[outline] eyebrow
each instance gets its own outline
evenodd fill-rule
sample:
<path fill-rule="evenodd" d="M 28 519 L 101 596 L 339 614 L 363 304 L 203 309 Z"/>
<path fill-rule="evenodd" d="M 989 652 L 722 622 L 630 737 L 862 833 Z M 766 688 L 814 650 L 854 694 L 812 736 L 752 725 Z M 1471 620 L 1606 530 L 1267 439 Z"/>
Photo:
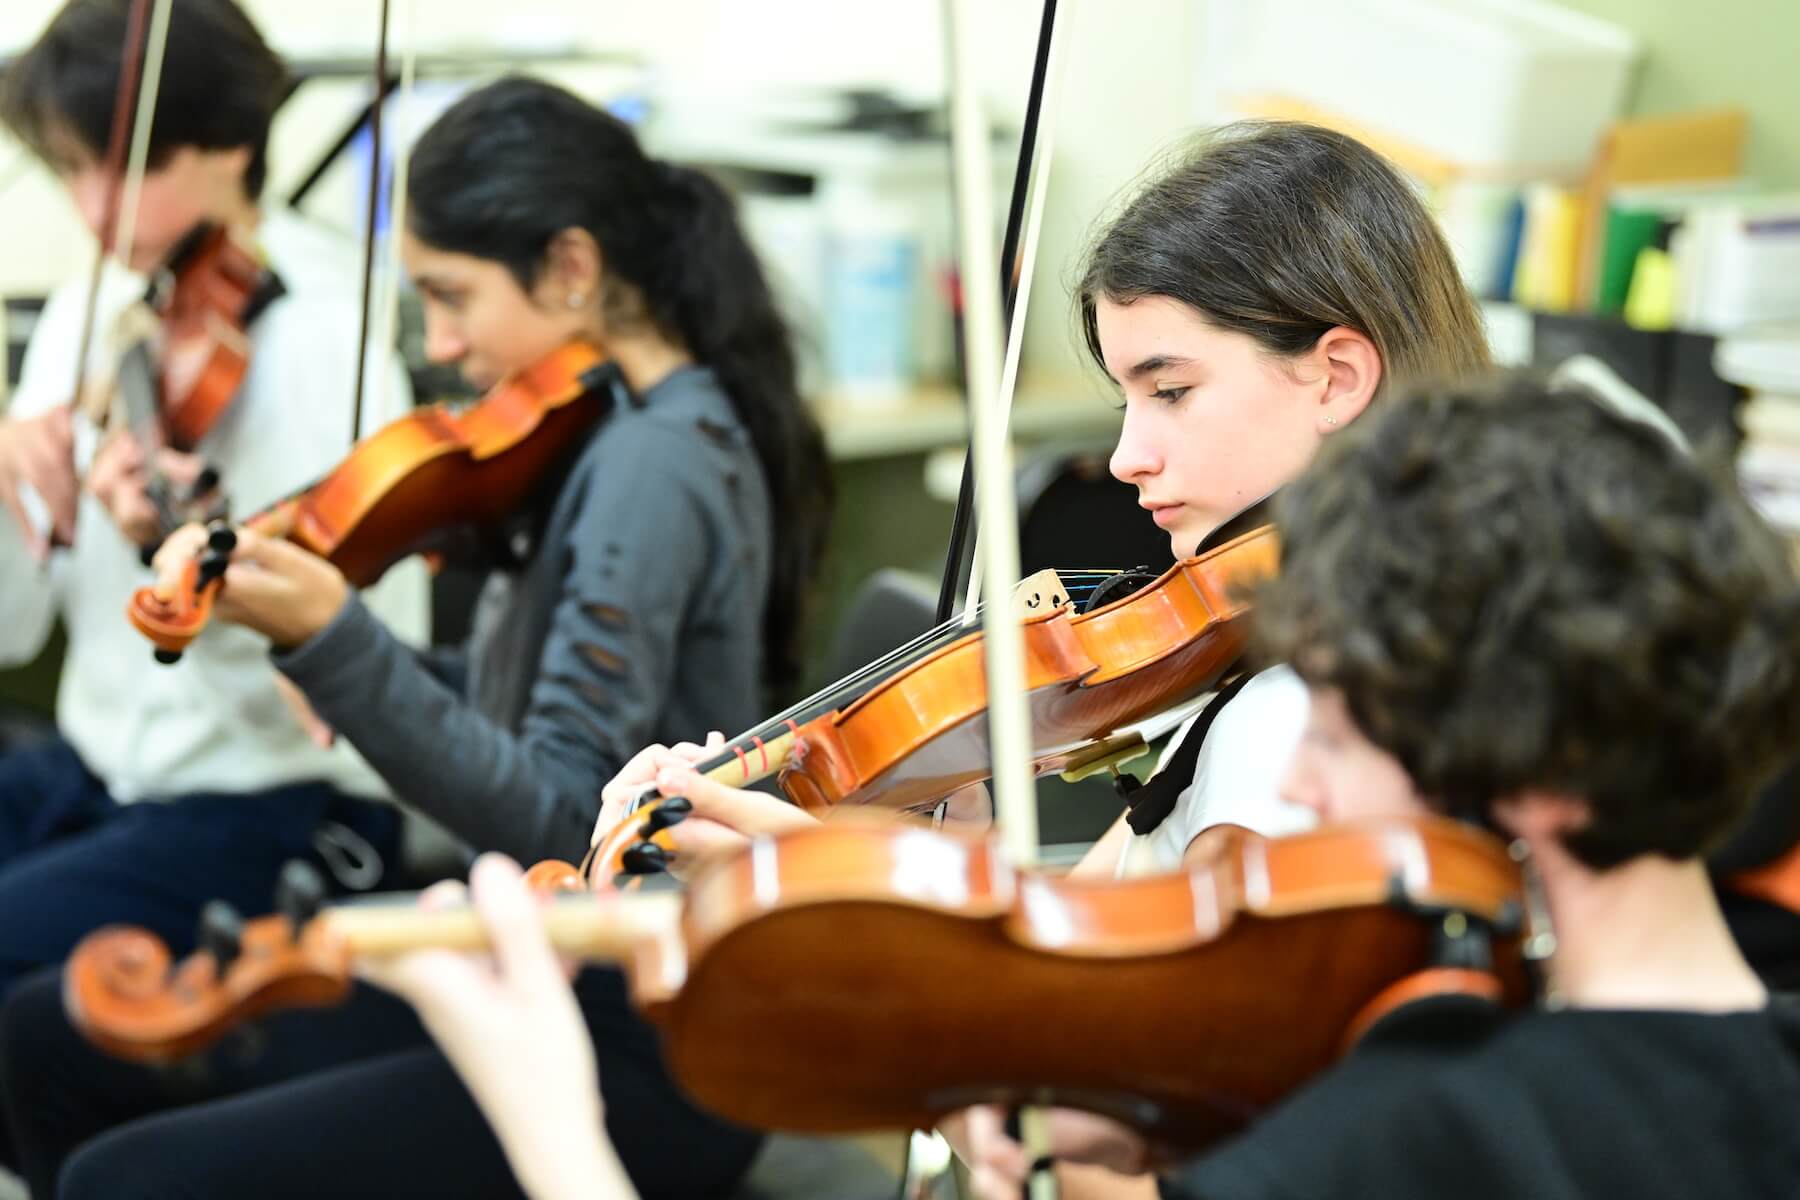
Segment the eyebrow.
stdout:
<path fill-rule="evenodd" d="M 1172 368 L 1179 368 L 1192 365 L 1193 360 L 1189 358 L 1169 355 L 1153 355 L 1140 361 L 1125 372 L 1125 380 L 1136 380 Z"/>
<path fill-rule="evenodd" d="M 413 276 L 413 286 L 417 289 L 423 291 L 442 292 L 458 290 L 458 285 L 453 282 L 428 273 Z"/>

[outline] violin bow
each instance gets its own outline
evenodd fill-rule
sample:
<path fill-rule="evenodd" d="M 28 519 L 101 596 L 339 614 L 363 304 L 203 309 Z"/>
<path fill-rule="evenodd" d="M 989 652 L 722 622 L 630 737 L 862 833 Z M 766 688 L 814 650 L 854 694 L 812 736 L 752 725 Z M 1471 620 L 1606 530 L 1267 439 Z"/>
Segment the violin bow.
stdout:
<path fill-rule="evenodd" d="M 147 163 L 149 138 L 152 126 L 173 0 L 133 0 L 128 18 L 104 167 L 107 179 L 107 195 L 89 283 L 77 352 L 71 401 L 78 411 L 89 411 L 86 399 L 88 360 L 95 330 L 98 298 L 107 259 L 115 256 L 128 262 L 135 231 L 136 208 Z M 105 425 L 105 410 L 89 414 L 96 424 Z"/>
<path fill-rule="evenodd" d="M 402 0 L 401 22 L 404 33 L 396 115 L 400 118 L 392 140 L 394 161 L 389 194 L 389 213 L 384 283 L 378 344 L 387 351 L 397 347 L 399 322 L 398 307 L 402 273 L 400 250 L 402 232 L 406 223 L 410 154 L 413 138 L 409 138 L 406 117 L 414 91 L 417 55 L 417 0 Z M 394 411 L 391 394 L 394 372 L 382 369 L 382 417 L 386 420 Z M 353 441 L 360 437 L 361 428 L 353 424 Z"/>
<path fill-rule="evenodd" d="M 994 356 L 1002 344 L 1002 304 L 992 236 L 992 178 L 988 128 L 975 83 L 976 47 L 968 0 L 945 0 L 951 91 L 951 129 L 957 213 L 964 284 L 964 356 L 979 533 L 978 540 L 993 786 L 1002 843 L 1016 867 L 1035 861 L 1038 842 L 1030 724 L 1024 693 L 1023 635 L 1006 597 L 1020 570 L 1015 483 L 1005 415 L 1017 369 L 1008 374 Z M 1030 1162 L 1044 1162 L 1048 1139 L 1043 1113 L 1028 1108 L 1020 1112 L 1022 1141 Z M 1053 1200 L 1058 1191 L 1052 1173 L 1034 1167 L 1025 1191 L 1030 1200 Z"/>
<path fill-rule="evenodd" d="M 382 170 L 382 112 L 388 92 L 387 56 L 390 9 L 390 0 L 381 0 L 375 62 L 375 97 L 370 109 L 371 146 L 369 183 L 366 199 L 358 347 L 354 385 L 350 443 L 354 445 L 361 433 L 372 310 L 373 267 Z"/>
<path fill-rule="evenodd" d="M 1031 80 L 1011 194 L 1001 256 L 1000 279 L 1006 323 L 1012 325 L 1016 298 L 1029 292 L 1028 282 L 1020 286 L 1012 270 L 1018 259 L 1023 213 L 1032 176 L 1035 149 L 1039 143 L 1039 121 L 1051 69 L 1058 0 L 1044 0 Z M 951 619 L 957 587 L 965 569 L 973 502 L 973 454 L 972 438 L 965 455 L 934 623 L 942 625 Z M 1027 277 L 1035 249 L 1029 251 L 1022 270 Z M 1046 152 L 1053 144 L 1053 138 L 1044 137 Z"/>

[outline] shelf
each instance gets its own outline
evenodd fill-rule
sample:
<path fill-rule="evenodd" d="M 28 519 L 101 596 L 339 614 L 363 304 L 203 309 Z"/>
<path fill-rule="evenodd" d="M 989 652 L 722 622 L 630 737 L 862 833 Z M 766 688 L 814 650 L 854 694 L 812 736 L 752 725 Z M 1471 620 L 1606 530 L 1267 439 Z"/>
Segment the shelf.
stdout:
<path fill-rule="evenodd" d="M 813 408 L 823 426 L 831 458 L 838 461 L 904 456 L 967 443 L 968 427 L 958 391 L 942 385 L 921 387 L 885 408 L 835 395 L 824 396 Z M 1032 385 L 1020 393 L 1013 408 L 1010 429 L 1015 440 L 1042 440 L 1088 437 L 1100 442 L 1116 436 L 1122 418 L 1096 385 L 1075 381 L 1062 384 Z"/>

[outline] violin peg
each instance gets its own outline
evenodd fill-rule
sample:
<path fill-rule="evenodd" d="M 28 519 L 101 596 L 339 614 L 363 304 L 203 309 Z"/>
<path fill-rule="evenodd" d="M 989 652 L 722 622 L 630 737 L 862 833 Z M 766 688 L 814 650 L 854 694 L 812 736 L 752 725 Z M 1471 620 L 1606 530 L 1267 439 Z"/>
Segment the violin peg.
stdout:
<path fill-rule="evenodd" d="M 236 549 L 238 539 L 236 530 L 227 524 L 220 522 L 211 526 L 208 533 L 208 547 L 215 553 L 228 556 Z"/>
<path fill-rule="evenodd" d="M 208 584 L 224 575 L 231 562 L 229 553 L 222 553 L 208 550 L 199 560 L 196 584 L 196 589 L 204 589 Z"/>
<path fill-rule="evenodd" d="M 650 842 L 645 842 L 630 848 L 623 853 L 620 860 L 627 874 L 634 875 L 656 874 L 667 870 L 670 857 L 669 853 L 660 846 Z"/>
<path fill-rule="evenodd" d="M 288 920 L 293 935 L 297 937 L 304 926 L 316 915 L 326 896 L 326 886 L 319 872 L 304 860 L 290 860 L 284 867 L 278 880 L 275 894 L 277 911 Z"/>
<path fill-rule="evenodd" d="M 692 812 L 692 801 L 685 797 L 676 796 L 667 798 L 659 805 L 648 812 L 640 827 L 641 834 L 647 840 L 662 830 L 680 823 Z"/>
<path fill-rule="evenodd" d="M 223 976 L 241 952 L 244 920 L 231 905 L 223 901 L 215 900 L 207 903 L 200 916 L 199 941 L 201 948 L 214 958 L 218 975 Z"/>

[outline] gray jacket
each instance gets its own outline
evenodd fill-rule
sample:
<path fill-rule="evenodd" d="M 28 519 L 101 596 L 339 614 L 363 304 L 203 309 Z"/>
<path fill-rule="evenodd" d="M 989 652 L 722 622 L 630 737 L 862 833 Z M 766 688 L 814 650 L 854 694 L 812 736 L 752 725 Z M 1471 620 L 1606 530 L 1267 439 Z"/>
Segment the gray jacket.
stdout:
<path fill-rule="evenodd" d="M 391 635 L 354 596 L 326 628 L 295 650 L 275 654 L 275 664 L 303 690 L 321 717 L 353 744 L 402 798 L 478 849 L 502 850 L 527 865 L 546 857 L 577 858 L 584 852 L 605 784 L 632 754 L 648 743 L 700 739 L 712 728 L 733 735 L 759 718 L 763 620 L 772 558 L 772 516 L 766 483 L 747 433 L 710 370 L 687 366 L 635 399 L 616 386 L 612 412 L 601 420 L 557 493 L 542 533 L 521 569 L 490 577 L 467 649 L 466 692 L 446 682 L 458 673 L 431 666 Z"/>

